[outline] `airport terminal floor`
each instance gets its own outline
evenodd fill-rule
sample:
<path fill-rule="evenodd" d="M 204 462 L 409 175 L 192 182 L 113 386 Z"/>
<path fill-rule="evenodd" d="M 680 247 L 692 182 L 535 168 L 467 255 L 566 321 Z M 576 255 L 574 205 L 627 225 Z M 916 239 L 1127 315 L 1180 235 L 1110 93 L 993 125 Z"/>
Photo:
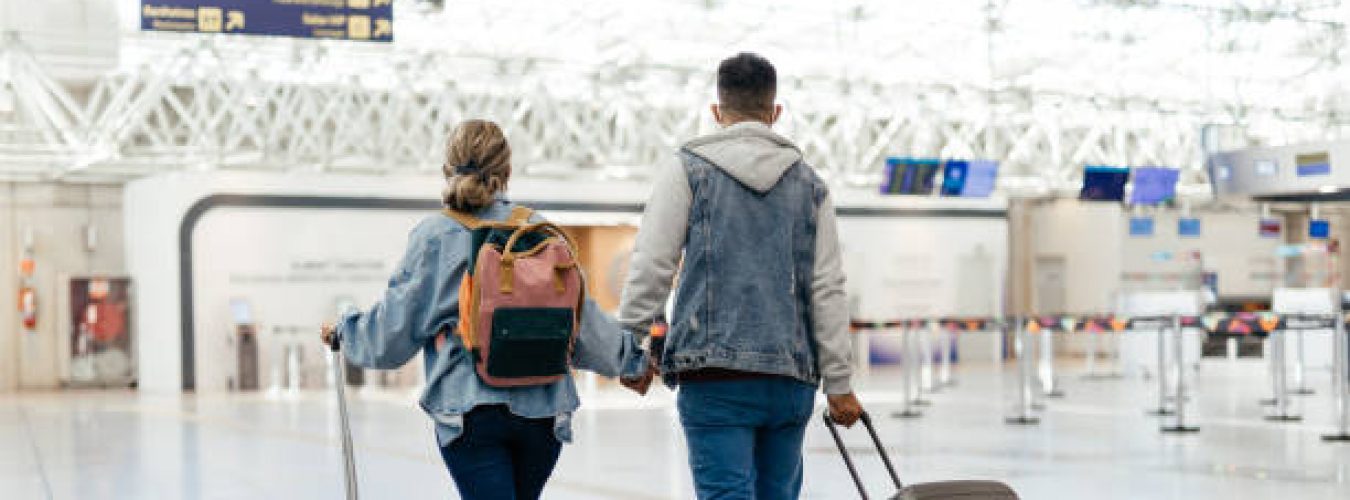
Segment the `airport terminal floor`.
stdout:
<path fill-rule="evenodd" d="M 1026 499 L 1344 499 L 1350 490 L 1350 447 L 1323 443 L 1318 436 L 1332 426 L 1326 398 L 1306 397 L 1299 400 L 1305 423 L 1266 422 L 1254 401 L 1267 395 L 1269 384 L 1260 361 L 1218 359 L 1201 363 L 1192 422 L 1202 429 L 1193 435 L 1160 434 L 1161 417 L 1146 416 L 1154 385 L 1139 379 L 1080 379 L 1072 362 L 1060 373 L 1065 397 L 1047 400 L 1040 425 L 1021 427 L 1003 423 L 1011 401 L 995 397 L 1016 380 L 1012 365 L 975 364 L 956 371 L 956 385 L 929 397 L 932 403 L 917 420 L 889 417 L 899 406 L 896 370 L 873 370 L 860 391 L 904 480 L 917 482 L 959 478 L 1005 479 Z M 140 499 L 339 498 L 343 488 L 332 393 L 308 392 L 274 398 L 258 395 L 155 397 L 128 392 L 25 394 L 0 400 L 0 441 L 13 444 L 0 449 L 0 489 L 8 499 L 136 498 Z M 644 401 L 612 387 L 590 394 L 576 420 L 576 444 L 566 447 L 544 499 L 691 499 L 691 483 L 670 393 L 658 388 Z M 350 396 L 362 491 L 366 498 L 437 499 L 457 498 L 431 441 L 429 423 L 405 392 L 354 391 Z M 857 495 L 824 427 L 813 422 L 806 438 L 804 499 L 848 499 Z M 875 498 L 893 490 L 864 433 L 855 428 L 844 435 Z M 1325 394 L 1328 377 L 1310 377 L 1312 388 Z"/>

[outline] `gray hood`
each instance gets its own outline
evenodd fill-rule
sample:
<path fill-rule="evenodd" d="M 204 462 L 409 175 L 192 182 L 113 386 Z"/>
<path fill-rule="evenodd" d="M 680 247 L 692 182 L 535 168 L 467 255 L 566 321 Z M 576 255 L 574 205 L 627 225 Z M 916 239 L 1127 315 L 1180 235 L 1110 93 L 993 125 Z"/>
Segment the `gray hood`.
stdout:
<path fill-rule="evenodd" d="M 802 159 L 801 151 L 789 140 L 775 133 L 764 123 L 751 121 L 738 123 L 713 134 L 695 139 L 685 145 L 684 149 L 711 163 L 744 185 L 762 194 L 773 188 L 788 169 Z"/>

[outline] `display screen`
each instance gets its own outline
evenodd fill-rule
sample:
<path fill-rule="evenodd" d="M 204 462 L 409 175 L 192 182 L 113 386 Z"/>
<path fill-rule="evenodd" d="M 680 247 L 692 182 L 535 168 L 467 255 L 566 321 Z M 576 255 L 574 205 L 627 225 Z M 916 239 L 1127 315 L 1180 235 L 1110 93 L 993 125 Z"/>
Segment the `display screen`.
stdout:
<path fill-rule="evenodd" d="M 970 162 L 963 160 L 947 160 L 944 165 L 944 175 L 941 190 L 942 196 L 961 196 L 966 187 L 970 168 Z"/>
<path fill-rule="evenodd" d="M 1178 235 L 1182 237 L 1199 237 L 1201 234 L 1201 221 L 1197 218 L 1182 218 L 1178 220 Z"/>
<path fill-rule="evenodd" d="M 1129 179 L 1130 172 L 1128 168 L 1114 167 L 1090 166 L 1085 169 L 1083 185 L 1080 195 L 1080 199 L 1094 201 L 1122 201 L 1124 197 L 1125 186 Z"/>
<path fill-rule="evenodd" d="M 1215 177 L 1219 180 L 1226 181 L 1232 178 L 1232 167 L 1228 165 L 1219 165 L 1215 167 L 1214 173 Z"/>
<path fill-rule="evenodd" d="M 1175 197 L 1177 182 L 1179 178 L 1179 170 L 1174 168 L 1152 167 L 1135 168 L 1132 173 L 1133 181 L 1133 187 L 1130 198 L 1131 204 L 1150 205 L 1156 205 L 1170 201 Z"/>
<path fill-rule="evenodd" d="M 1278 164 L 1275 160 L 1264 159 L 1254 161 L 1254 172 L 1259 177 L 1275 177 L 1278 173 Z"/>
<path fill-rule="evenodd" d="M 1259 223 L 1259 233 L 1261 238 L 1280 238 L 1282 231 L 1282 222 L 1277 219 L 1262 219 Z"/>
<path fill-rule="evenodd" d="M 886 177 L 882 187 L 882 194 L 919 195 L 929 195 L 933 192 L 935 185 L 935 178 L 942 164 L 940 160 L 932 159 L 887 158 Z"/>
<path fill-rule="evenodd" d="M 1300 154 L 1296 156 L 1296 172 L 1299 177 L 1316 176 L 1323 176 L 1330 175 L 1331 171 L 1331 166 L 1329 154 L 1325 152 L 1320 153 Z"/>
<path fill-rule="evenodd" d="M 1310 220 L 1309 225 L 1308 238 L 1323 240 L 1330 238 L 1330 224 L 1329 220 L 1321 219 Z"/>
<path fill-rule="evenodd" d="M 1153 237 L 1155 224 L 1153 217 L 1131 217 L 1129 221 L 1129 234 L 1133 237 Z"/>
<path fill-rule="evenodd" d="M 253 323 L 253 317 L 250 303 L 243 299 L 235 298 L 230 300 L 230 304 L 231 316 L 234 323 L 238 325 L 247 325 Z"/>
<path fill-rule="evenodd" d="M 990 196 L 996 188 L 998 167 L 998 162 L 989 160 L 949 160 L 944 163 L 944 172 L 941 192 L 942 196 L 955 196 L 977 198 L 984 198 Z"/>
<path fill-rule="evenodd" d="M 962 196 L 969 197 L 989 197 L 996 189 L 999 165 L 997 161 L 989 160 L 970 160 L 969 168 Z"/>

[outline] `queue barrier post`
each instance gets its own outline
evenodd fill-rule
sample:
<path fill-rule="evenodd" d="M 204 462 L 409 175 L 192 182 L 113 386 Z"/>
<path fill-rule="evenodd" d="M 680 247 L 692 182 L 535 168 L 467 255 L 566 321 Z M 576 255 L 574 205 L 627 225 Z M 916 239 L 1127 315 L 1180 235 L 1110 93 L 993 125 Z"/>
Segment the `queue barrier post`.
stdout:
<path fill-rule="evenodd" d="M 1350 442 L 1350 393 L 1350 359 L 1350 340 L 1347 336 L 1346 322 L 1343 314 L 1337 314 L 1334 322 L 1333 357 L 1333 405 L 1335 413 L 1336 426 L 1335 433 L 1323 435 L 1322 439 L 1327 442 Z"/>
<path fill-rule="evenodd" d="M 893 418 L 917 418 L 922 416 L 922 412 L 914 406 L 916 397 L 914 389 L 915 385 L 914 375 L 916 374 L 915 366 L 915 357 L 910 334 L 911 328 L 909 322 L 902 322 L 900 326 L 901 342 L 902 347 L 900 357 L 902 368 L 902 396 L 903 400 L 901 410 L 892 413 Z"/>
<path fill-rule="evenodd" d="M 1315 393 L 1313 389 L 1307 386 L 1306 366 L 1305 355 L 1305 329 L 1295 329 L 1294 346 L 1295 353 L 1293 376 L 1293 387 L 1290 392 L 1296 395 L 1311 395 Z"/>
<path fill-rule="evenodd" d="M 1032 361 L 1028 354 L 1029 342 L 1028 335 L 1024 319 L 1014 318 L 1015 327 L 1014 349 L 1017 356 L 1018 376 L 1018 399 L 1013 415 L 1006 418 L 1005 423 L 1016 425 L 1031 425 L 1039 423 L 1039 418 L 1031 413 L 1033 404 L 1032 371 L 1031 365 Z"/>
<path fill-rule="evenodd" d="M 1184 344 L 1184 327 L 1181 315 L 1172 317 L 1171 329 L 1173 336 L 1175 381 L 1174 385 L 1175 389 L 1175 421 L 1173 425 L 1161 427 L 1162 432 L 1173 433 L 1192 433 L 1200 431 L 1198 427 L 1186 425 L 1185 421 L 1186 383 Z"/>
<path fill-rule="evenodd" d="M 1174 413 L 1173 409 L 1168 407 L 1167 402 L 1170 386 L 1168 382 L 1167 345 L 1166 339 L 1167 325 L 1160 325 L 1156 328 L 1157 340 L 1157 354 L 1156 377 L 1158 381 L 1158 394 L 1157 406 L 1149 410 L 1148 414 L 1156 416 L 1168 416 Z M 1162 318 L 1147 318 L 1155 323 Z M 1176 356 L 1180 359 L 1180 352 Z M 1178 375 L 1182 374 L 1179 370 Z"/>
<path fill-rule="evenodd" d="M 937 385 L 940 387 L 951 387 L 956 385 L 953 373 L 953 358 L 956 351 L 954 347 L 957 337 L 956 333 L 954 328 L 945 326 L 939 324 L 939 340 L 940 344 L 939 348 L 940 362 Z"/>
<path fill-rule="evenodd" d="M 1302 417 L 1291 411 L 1290 398 L 1288 387 L 1288 378 L 1287 355 L 1289 324 L 1285 328 L 1273 330 L 1267 338 L 1269 348 L 1268 353 L 1272 358 L 1274 393 L 1274 413 L 1266 416 L 1265 420 L 1280 422 L 1292 422 L 1301 421 Z"/>
<path fill-rule="evenodd" d="M 936 350 L 934 348 L 937 341 L 937 332 L 932 326 L 934 322 L 929 322 L 929 325 L 919 327 L 916 331 L 920 356 L 920 394 L 940 392 L 937 376 L 937 368 L 933 357 Z"/>
<path fill-rule="evenodd" d="M 1043 325 L 1039 332 L 1040 340 L 1040 361 L 1038 373 L 1040 381 L 1041 396 L 1048 398 L 1059 398 L 1065 395 L 1058 385 L 1055 369 L 1055 357 L 1054 332 L 1058 329 L 1053 325 Z"/>
<path fill-rule="evenodd" d="M 911 393 L 912 397 L 911 405 L 918 407 L 929 406 L 932 402 L 923 398 L 927 379 L 931 381 L 931 351 L 927 345 L 923 321 L 916 320 L 911 322 L 907 330 L 908 336 L 906 351 L 911 353 L 910 358 L 912 365 L 912 379 L 913 388 Z"/>

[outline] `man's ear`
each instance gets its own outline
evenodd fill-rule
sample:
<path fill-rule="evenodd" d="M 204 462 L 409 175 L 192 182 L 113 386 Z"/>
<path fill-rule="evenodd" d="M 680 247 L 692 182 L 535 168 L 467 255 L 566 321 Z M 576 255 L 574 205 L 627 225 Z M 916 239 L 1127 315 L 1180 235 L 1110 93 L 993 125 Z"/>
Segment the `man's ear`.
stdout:
<path fill-rule="evenodd" d="M 783 108 L 782 104 L 775 104 L 774 108 L 769 124 L 771 125 L 775 124 L 780 118 L 782 114 Z"/>
<path fill-rule="evenodd" d="M 714 121 L 720 124 L 723 122 L 719 104 L 714 103 L 710 105 L 710 110 L 714 119 Z"/>

